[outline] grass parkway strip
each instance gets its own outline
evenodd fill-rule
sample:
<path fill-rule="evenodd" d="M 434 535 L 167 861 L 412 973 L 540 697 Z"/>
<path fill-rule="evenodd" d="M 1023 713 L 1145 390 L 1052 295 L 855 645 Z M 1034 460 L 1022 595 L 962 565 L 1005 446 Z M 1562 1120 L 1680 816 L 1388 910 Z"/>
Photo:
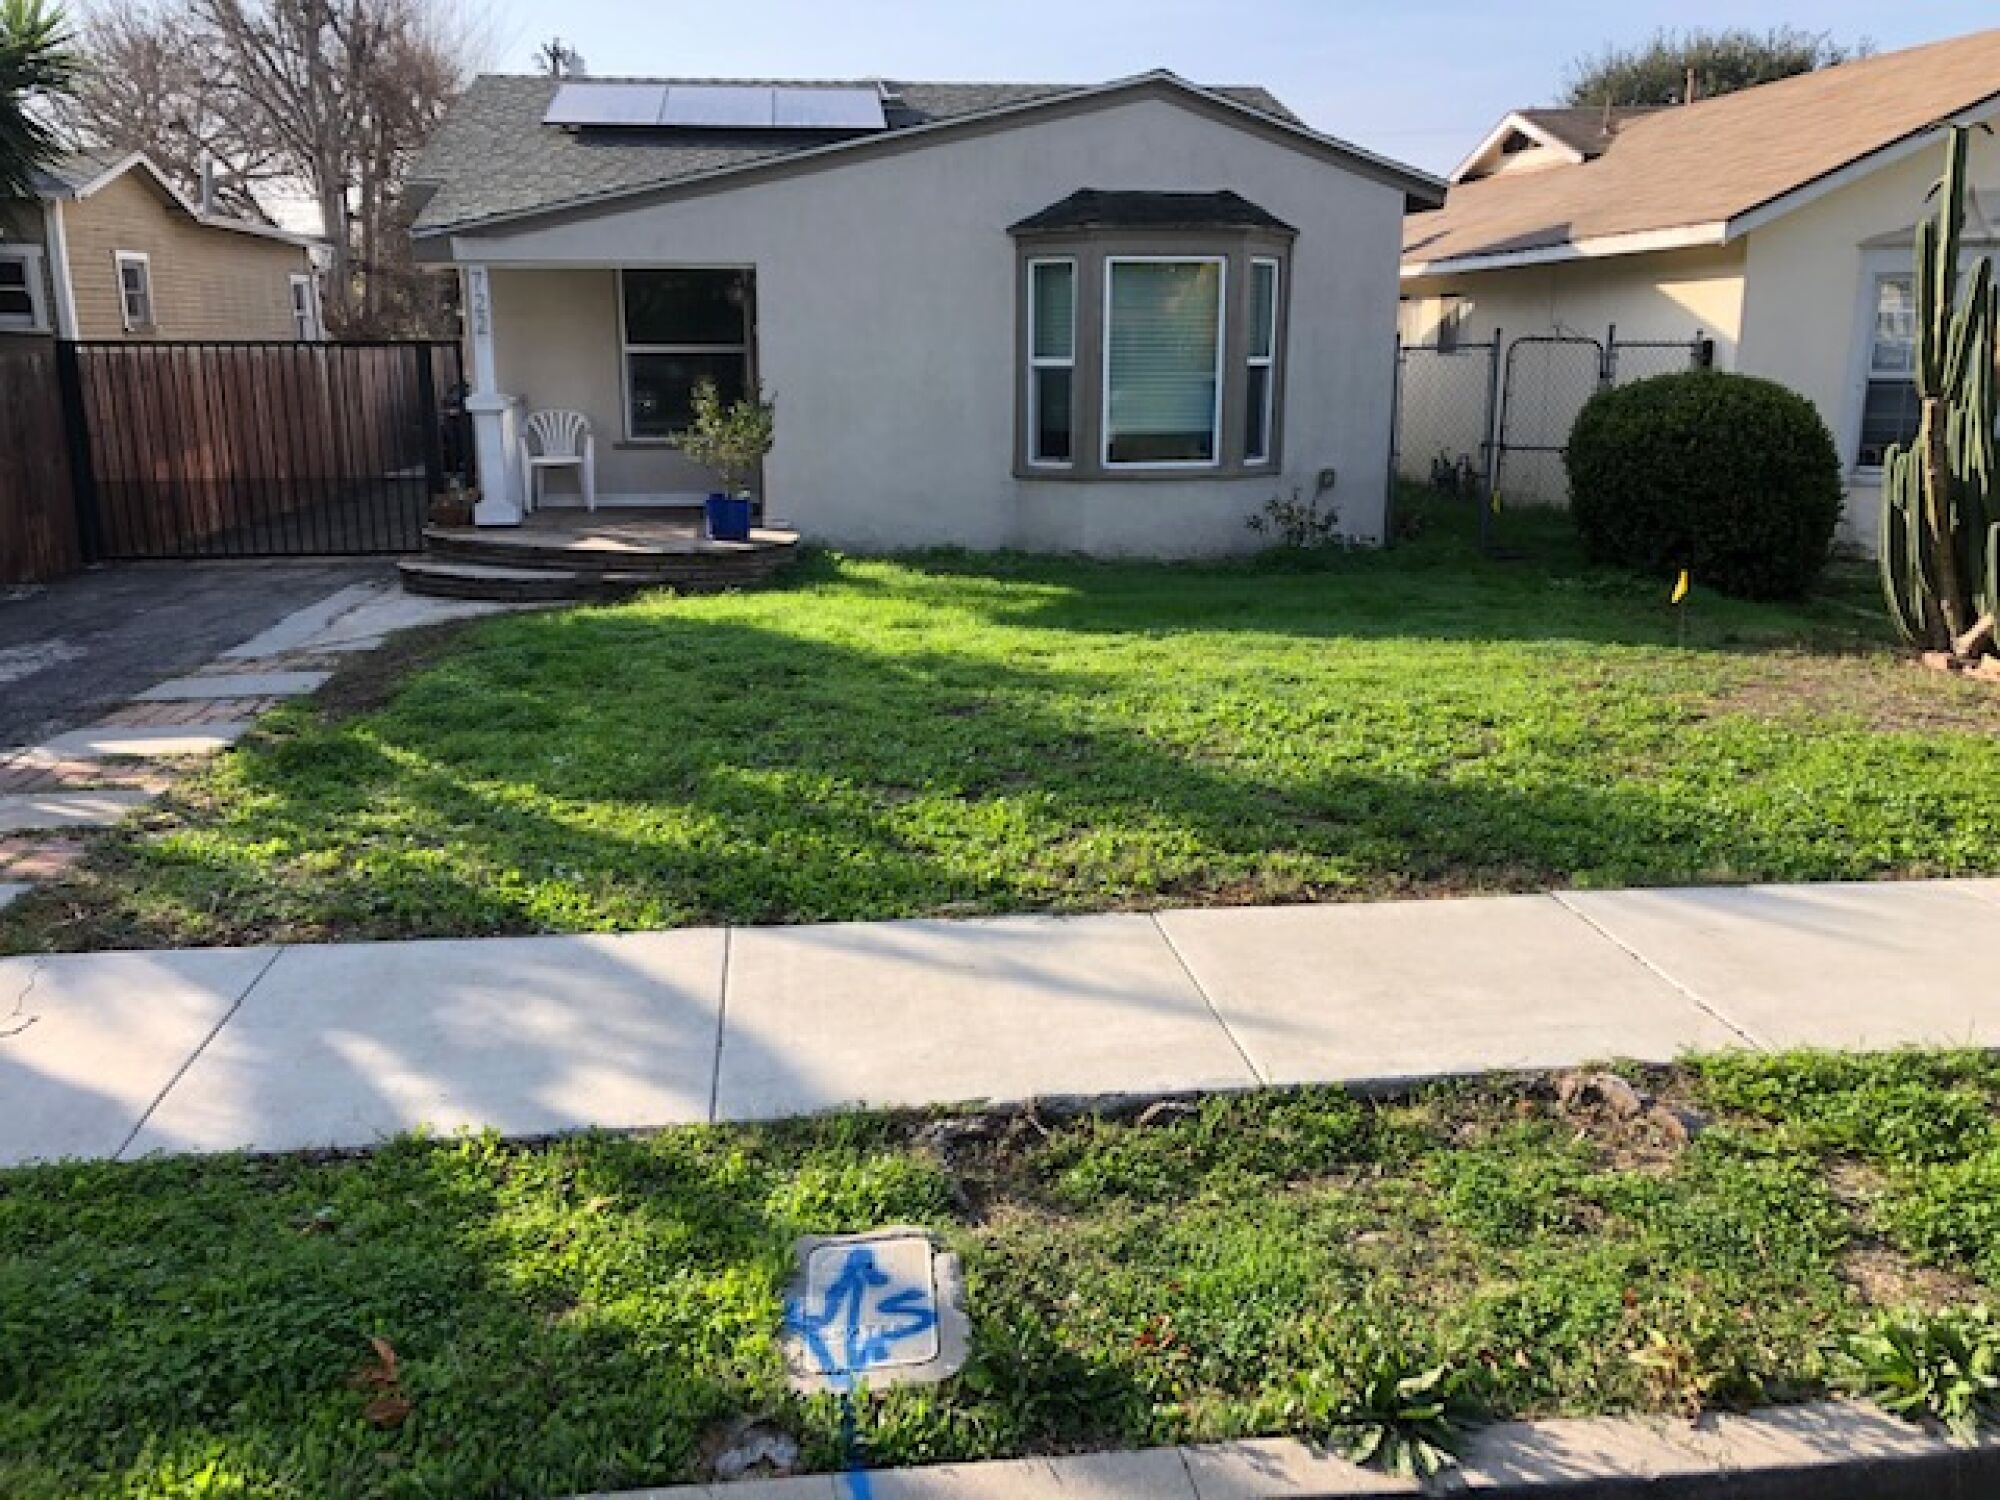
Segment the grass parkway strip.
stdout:
<path fill-rule="evenodd" d="M 490 1138 L 402 1139 L 368 1155 L 207 1158 L 33 1168 L 0 1174 L 0 1492 L 25 1500 L 83 1495 L 552 1496 L 703 1478 L 731 1421 L 752 1416 L 795 1436 L 811 1469 L 842 1463 L 837 1404 L 787 1392 L 776 1341 L 793 1237 L 904 1221 L 930 1227 L 964 1258 L 973 1328 L 970 1364 L 948 1384 L 867 1395 L 857 1421 L 866 1461 L 879 1466 L 1283 1434 L 1335 1439 L 1382 1418 L 1384 1384 L 1431 1371 L 1454 1420 L 1705 1409 L 1806 1399 L 1853 1384 L 1892 1397 L 1907 1388 L 1897 1360 L 1852 1340 L 1899 1308 L 1920 1377 L 1936 1376 L 1952 1347 L 1997 1348 L 1978 1312 L 2000 1282 L 2000 1064 L 1982 1054 L 1728 1056 L 1630 1077 L 1643 1099 L 1605 1078 L 1442 1087 L 1374 1103 L 1314 1089 L 1160 1107 L 1132 1117 L 864 1116 L 509 1145 Z"/>

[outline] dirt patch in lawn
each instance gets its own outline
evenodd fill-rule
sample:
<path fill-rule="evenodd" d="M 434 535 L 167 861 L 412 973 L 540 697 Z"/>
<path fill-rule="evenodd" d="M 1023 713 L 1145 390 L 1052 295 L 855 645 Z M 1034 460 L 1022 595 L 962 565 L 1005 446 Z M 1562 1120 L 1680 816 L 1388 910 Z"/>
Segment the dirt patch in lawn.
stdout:
<path fill-rule="evenodd" d="M 1733 681 L 1701 704 L 1705 719 L 1740 714 L 1777 721 L 1839 721 L 1877 732 L 1968 731 L 2000 735 L 2000 685 L 1925 669 L 1912 657 L 1795 654 L 1767 654 L 1742 668 Z"/>
<path fill-rule="evenodd" d="M 476 617 L 442 622 L 398 632 L 374 650 L 353 655 L 316 694 L 312 701 L 330 725 L 385 708 L 408 677 L 438 662 L 452 651 L 470 627 L 480 622 Z"/>

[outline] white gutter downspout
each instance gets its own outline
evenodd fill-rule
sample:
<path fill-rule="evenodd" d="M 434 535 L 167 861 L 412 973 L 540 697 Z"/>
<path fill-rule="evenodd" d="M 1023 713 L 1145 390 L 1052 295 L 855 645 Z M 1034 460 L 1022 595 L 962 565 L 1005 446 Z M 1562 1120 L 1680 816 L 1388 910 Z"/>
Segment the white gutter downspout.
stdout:
<path fill-rule="evenodd" d="M 61 201 L 51 199 L 44 202 L 45 237 L 48 250 L 49 272 L 54 292 L 57 334 L 64 340 L 77 339 L 78 322 Z"/>

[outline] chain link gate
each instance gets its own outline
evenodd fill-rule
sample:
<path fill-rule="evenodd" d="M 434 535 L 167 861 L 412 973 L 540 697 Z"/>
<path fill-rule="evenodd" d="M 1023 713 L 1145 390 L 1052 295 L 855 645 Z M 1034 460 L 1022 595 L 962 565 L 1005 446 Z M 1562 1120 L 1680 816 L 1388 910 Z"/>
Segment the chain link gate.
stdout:
<path fill-rule="evenodd" d="M 1714 342 L 1702 336 L 1672 341 L 1620 340 L 1613 324 L 1605 339 L 1573 334 L 1525 335 L 1510 340 L 1498 329 L 1488 343 L 1398 344 L 1396 403 L 1391 469 L 1394 482 L 1425 485 L 1478 507 L 1481 550 L 1493 551 L 1495 522 L 1509 503 L 1561 506 L 1567 503 L 1567 478 L 1562 459 L 1578 415 L 1597 391 L 1657 375 L 1713 365 Z"/>

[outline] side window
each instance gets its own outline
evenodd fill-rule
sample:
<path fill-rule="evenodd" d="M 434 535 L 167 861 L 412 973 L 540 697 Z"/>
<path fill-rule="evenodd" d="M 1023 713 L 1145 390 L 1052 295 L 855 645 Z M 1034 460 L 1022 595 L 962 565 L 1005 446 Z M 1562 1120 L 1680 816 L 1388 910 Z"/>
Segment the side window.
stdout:
<path fill-rule="evenodd" d="M 1076 338 L 1076 263 L 1068 258 L 1030 261 L 1027 393 L 1027 459 L 1032 465 L 1069 466 L 1073 456 Z"/>
<path fill-rule="evenodd" d="M 155 327 L 155 308 L 148 255 L 139 252 L 117 251 L 115 255 L 119 284 L 123 325 L 127 331 L 148 331 Z"/>
<path fill-rule="evenodd" d="M 44 312 L 40 252 L 30 247 L 0 246 L 0 331 L 37 332 L 46 329 L 46 317 Z"/>
<path fill-rule="evenodd" d="M 1875 310 L 1857 464 L 1862 468 L 1880 468 L 1892 446 L 1913 442 L 1919 428 L 1919 407 L 1914 383 L 1915 311 L 1913 278 L 1908 272 L 1877 276 L 1875 287 Z"/>

